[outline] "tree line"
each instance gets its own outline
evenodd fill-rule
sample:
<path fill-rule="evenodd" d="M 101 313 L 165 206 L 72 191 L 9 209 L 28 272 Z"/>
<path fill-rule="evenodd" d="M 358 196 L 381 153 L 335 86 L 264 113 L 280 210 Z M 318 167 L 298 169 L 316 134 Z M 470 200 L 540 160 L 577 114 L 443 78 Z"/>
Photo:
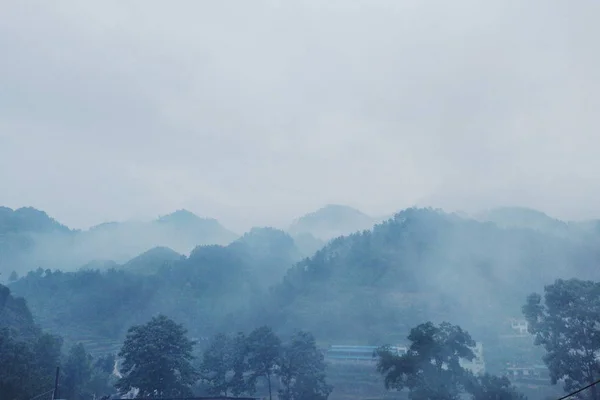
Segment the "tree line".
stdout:
<path fill-rule="evenodd" d="M 114 355 L 93 359 L 80 344 L 74 345 L 66 355 L 61 353 L 62 339 L 40 331 L 24 338 L 27 324 L 23 322 L 20 337 L 12 330 L 0 324 L 0 399 L 30 398 L 52 387 L 55 367 L 61 365 L 61 397 L 73 400 L 88 399 L 96 395 L 113 392 L 112 384 L 122 395 L 136 389 L 138 396 L 159 397 L 176 397 L 202 393 L 216 395 L 250 395 L 260 392 L 288 400 L 327 399 L 333 388 L 326 382 L 324 358 L 311 333 L 300 331 L 283 341 L 270 327 L 264 326 L 247 333 L 219 334 L 212 337 L 202 354 L 194 358 L 194 340 L 189 339 L 183 326 L 160 314 L 145 324 L 132 326 L 118 355 L 123 360 L 120 369 L 123 376 L 113 382 Z M 569 392 L 593 383 L 600 378 L 600 283 L 575 279 L 559 280 L 544 288 L 544 295 L 531 293 L 522 309 L 529 324 L 529 332 L 535 336 L 535 344 L 544 347 L 546 354 L 544 358 L 553 384 L 562 383 L 565 391 Z M 431 399 L 453 400 L 467 392 L 475 400 L 501 399 L 512 400 L 523 398 L 506 378 L 488 375 L 475 376 L 460 366 L 460 359 L 473 359 L 473 338 L 458 326 L 447 323 L 436 325 L 429 322 L 413 327 L 408 337 L 411 344 L 406 355 L 393 354 L 387 347 L 379 348 L 377 367 L 389 389 L 407 389 L 412 400 Z M 19 303 L 5 289 L 0 297 L 0 322 L 26 320 L 31 317 L 16 311 Z M 597 389 L 593 386 L 583 394 L 591 400 L 600 400 Z"/>
<path fill-rule="evenodd" d="M 122 368 L 123 377 L 114 385 L 122 395 L 135 389 L 138 397 L 183 397 L 192 395 L 194 387 L 199 391 L 211 395 L 229 396 L 254 395 L 259 384 L 263 386 L 271 400 L 276 391 L 279 399 L 292 400 L 327 399 L 333 388 L 326 383 L 324 357 L 317 347 L 314 337 L 308 332 L 300 331 L 284 342 L 267 326 L 260 327 L 247 334 L 241 332 L 234 335 L 219 333 L 213 337 L 200 358 L 199 363 L 194 363 L 193 349 L 195 342 L 186 336 L 187 330 L 162 314 L 147 323 L 130 328 L 119 356 L 123 358 Z"/>

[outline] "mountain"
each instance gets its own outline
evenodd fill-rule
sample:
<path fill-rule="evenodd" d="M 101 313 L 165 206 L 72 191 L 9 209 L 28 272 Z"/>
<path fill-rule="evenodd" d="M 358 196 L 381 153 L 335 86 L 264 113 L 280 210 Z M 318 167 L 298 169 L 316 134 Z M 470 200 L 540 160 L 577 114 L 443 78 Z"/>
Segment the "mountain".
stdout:
<path fill-rule="evenodd" d="M 50 233 L 54 232 L 69 233 L 70 229 L 51 218 L 44 212 L 31 207 L 20 208 L 15 210 L 5 207 L 0 207 L 0 235 L 32 233 Z"/>
<path fill-rule="evenodd" d="M 291 237 L 283 231 L 271 228 L 255 228 L 227 246 L 215 245 L 197 246 L 187 258 L 168 248 L 158 247 L 145 252 L 117 268 L 105 270 L 82 270 L 70 272 L 35 270 L 9 285 L 14 292 L 26 297 L 30 303 L 32 311 L 43 327 L 51 332 L 59 332 L 71 341 L 77 341 L 81 331 L 92 337 L 115 340 L 121 337 L 130 325 L 143 322 L 157 313 L 163 313 L 186 324 L 195 335 L 206 335 L 214 333 L 224 326 L 232 326 L 237 318 L 235 313 L 248 307 L 267 293 L 269 287 L 281 281 L 287 270 L 302 258 Z"/>
<path fill-rule="evenodd" d="M 377 220 L 349 206 L 339 205 L 328 205 L 318 210 L 308 214 L 294 221 L 288 230 L 293 236 L 297 236 L 308 233 L 317 238 L 326 241 L 336 237 L 371 228 Z"/>
<path fill-rule="evenodd" d="M 186 210 L 179 210 L 171 214 L 161 217 L 152 224 L 153 228 L 166 234 L 171 236 L 173 242 L 171 247 L 180 252 L 188 252 L 196 246 L 203 244 L 214 244 L 227 245 L 240 236 L 223 227 L 216 219 L 208 218 L 201 218 L 194 214 Z"/>
<path fill-rule="evenodd" d="M 4 277 L 14 270 L 22 274 L 38 267 L 54 269 L 71 270 L 96 260 L 112 261 L 121 264 L 146 251 L 155 247 L 168 247 L 179 253 L 188 253 L 198 245 L 213 244 L 227 245 L 239 236 L 224 228 L 216 219 L 201 218 L 186 210 L 181 210 L 148 222 L 113 222 L 101 224 L 85 231 L 74 231 L 50 218 L 46 213 L 30 208 L 15 210 L 0 207 L 0 272 Z"/>
<path fill-rule="evenodd" d="M 69 242 L 76 233 L 50 217 L 44 212 L 28 207 L 14 210 L 6 207 L 0 207 L 0 273 L 4 278 L 13 270 L 21 270 L 20 265 L 27 265 L 30 269 L 36 261 L 34 255 L 40 242 L 50 238 L 53 245 L 56 241 Z"/>
<path fill-rule="evenodd" d="M 174 262 L 186 258 L 184 256 L 167 247 L 160 246 L 151 249 L 130 260 L 122 266 L 123 269 L 132 272 L 147 274 L 152 274 L 157 272 L 162 267 Z"/>
<path fill-rule="evenodd" d="M 408 209 L 396 215 L 393 219 L 375 226 L 372 231 L 366 231 L 335 239 L 312 257 L 299 263 L 288 272 L 282 284 L 275 288 L 273 297 L 268 301 L 277 311 L 273 320 L 278 321 L 281 329 L 294 328 L 306 329 L 321 337 L 341 341 L 357 341 L 377 343 L 395 343 L 401 341 L 408 328 L 426 320 L 450 320 L 477 334 L 484 335 L 500 327 L 505 318 L 520 315 L 520 308 L 528 294 L 561 277 L 568 278 L 576 276 L 582 279 L 600 278 L 600 272 L 596 267 L 600 261 L 600 248 L 597 242 L 548 234 L 535 229 L 507 228 L 429 209 Z"/>
<path fill-rule="evenodd" d="M 230 243 L 239 236 L 223 227 L 217 220 L 209 218 L 201 218 L 186 210 L 179 210 L 150 222 L 140 222 L 134 221 L 118 223 L 107 223 L 92 228 L 88 231 L 82 233 L 78 245 L 78 250 L 83 258 L 88 254 L 101 254 L 106 258 L 122 263 L 127 261 L 141 253 L 155 247 L 167 247 L 181 254 L 187 254 L 198 245 L 218 244 L 223 245 Z"/>
<path fill-rule="evenodd" d="M 500 227 L 511 228 L 518 228 L 538 230 L 544 233 L 566 235 L 569 230 L 569 223 L 555 219 L 540 211 L 523 207 L 499 207 L 480 213 L 475 218 L 482 221 L 492 222 Z"/>
<path fill-rule="evenodd" d="M 294 264 L 299 261 L 305 256 L 297 246 L 293 238 L 283 231 L 273 228 L 268 227 L 266 228 L 253 228 L 248 232 L 228 246 L 230 250 L 235 252 L 246 260 L 243 262 L 250 264 L 255 273 L 259 273 L 261 276 L 262 287 L 277 283 L 284 276 L 286 271 Z"/>

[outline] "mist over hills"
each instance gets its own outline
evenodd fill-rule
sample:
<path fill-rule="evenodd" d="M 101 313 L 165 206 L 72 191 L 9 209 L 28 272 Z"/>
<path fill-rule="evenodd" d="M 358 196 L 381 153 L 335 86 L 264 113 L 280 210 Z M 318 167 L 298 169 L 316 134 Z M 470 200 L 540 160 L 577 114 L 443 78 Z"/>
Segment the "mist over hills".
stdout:
<path fill-rule="evenodd" d="M 164 313 L 183 323 L 195 336 L 208 336 L 217 332 L 235 332 L 267 323 L 283 334 L 306 328 L 326 343 L 382 344 L 402 342 L 411 326 L 424 321 L 450 320 L 461 325 L 481 340 L 492 341 L 505 327 L 508 319 L 519 316 L 526 296 L 559 278 L 600 279 L 600 238 L 593 235 L 557 235 L 540 230 L 521 227 L 502 227 L 493 222 L 481 221 L 433 209 L 407 209 L 373 228 L 334 239 L 307 259 L 289 234 L 272 228 L 256 228 L 229 244 L 197 246 L 187 257 L 165 247 L 155 248 L 114 269 L 70 272 L 36 270 L 9 285 L 15 294 L 26 298 L 36 319 L 44 328 L 74 340 L 83 335 L 101 340 L 121 340 L 128 326 L 145 321 L 158 313 Z"/>
<path fill-rule="evenodd" d="M 152 274 L 157 272 L 164 266 L 181 259 L 185 259 L 185 256 L 167 247 L 159 246 L 151 249 L 135 257 L 124 264 L 123 264 L 121 268 L 129 272 L 133 272 L 143 274 Z M 104 269 L 102 268 L 85 268 L 88 269 Z"/>
<path fill-rule="evenodd" d="M 44 212 L 30 207 L 14 210 L 4 207 L 0 211 L 0 273 L 7 275 L 14 270 L 21 274 L 35 268 L 70 270 L 82 267 L 122 264 L 154 248 L 167 248 L 179 254 L 189 254 L 196 246 L 213 244 L 226 245 L 241 237 L 222 226 L 216 219 L 200 217 L 186 210 L 179 210 L 151 221 L 104 222 L 85 230 L 73 230 L 53 219 Z M 290 225 L 288 232 L 293 238 L 299 252 L 304 256 L 312 255 L 334 237 L 371 228 L 377 220 L 351 207 L 339 205 L 329 205 L 299 218 Z"/>
<path fill-rule="evenodd" d="M 537 230 L 548 234 L 565 236 L 597 236 L 600 232 L 600 220 L 574 221 L 562 221 L 552 217 L 540 211 L 523 207 L 500 207 L 476 214 L 474 218 L 481 221 L 492 222 L 500 227 L 509 228 L 519 228 Z"/>
<path fill-rule="evenodd" d="M 294 235 L 309 234 L 321 240 L 326 241 L 334 238 L 340 236 L 371 228 L 378 220 L 369 216 L 358 210 L 349 206 L 329 204 L 313 212 L 307 214 L 295 220 L 289 228 L 289 232 Z"/>
<path fill-rule="evenodd" d="M 148 222 L 113 222 L 100 224 L 85 231 L 70 229 L 54 220 L 44 212 L 29 208 L 16 209 L 2 208 L 0 212 L 0 273 L 6 275 L 14 270 L 21 273 L 38 267 L 67 270 L 78 268 L 91 262 L 98 264 L 110 262 L 123 263 L 152 248 L 159 246 L 168 247 L 178 252 L 187 254 L 198 245 L 209 244 L 227 244 L 236 239 L 238 235 L 226 229 L 214 219 L 201 218 L 186 210 L 179 210 L 173 213 Z"/>
<path fill-rule="evenodd" d="M 44 212 L 31 207 L 25 207 L 14 210 L 7 207 L 0 206 L 0 232 L 4 234 L 25 232 L 40 233 L 56 232 L 69 233 L 70 229 L 51 218 Z"/>
<path fill-rule="evenodd" d="M 331 335 L 334 328 L 335 336 L 348 334 L 347 340 L 357 336 L 377 343 L 401 340 L 402 335 L 394 336 L 420 321 L 450 319 L 472 331 L 483 335 L 487 329 L 498 328 L 506 318 L 519 315 L 523 300 L 528 293 L 540 290 L 555 279 L 576 276 L 582 279 L 597 279 L 600 275 L 598 238 L 561 237 L 537 230 L 520 228 L 503 228 L 488 222 L 481 222 L 434 210 L 408 209 L 397 214 L 393 219 L 377 225 L 373 229 L 333 240 L 313 257 L 298 264 L 291 269 L 280 287 L 283 316 L 323 336 Z M 317 303 L 321 305 L 318 313 L 304 305 Z"/>
<path fill-rule="evenodd" d="M 227 246 L 215 245 L 197 246 L 188 257 L 181 255 L 166 247 L 156 247 L 122 265 L 107 270 L 91 269 L 67 272 L 36 269 L 10 285 L 17 294 L 26 297 L 32 310 L 44 328 L 75 341 L 80 334 L 98 339 L 118 339 L 132 322 L 141 322 L 157 313 L 164 313 L 192 325 L 196 321 L 202 321 L 202 329 L 190 329 L 197 334 L 207 334 L 222 326 L 236 312 L 247 307 L 268 292 L 268 287 L 280 282 L 287 270 L 302 258 L 291 237 L 284 232 L 271 228 L 255 228 Z M 52 307 L 60 312 L 51 312 Z"/>

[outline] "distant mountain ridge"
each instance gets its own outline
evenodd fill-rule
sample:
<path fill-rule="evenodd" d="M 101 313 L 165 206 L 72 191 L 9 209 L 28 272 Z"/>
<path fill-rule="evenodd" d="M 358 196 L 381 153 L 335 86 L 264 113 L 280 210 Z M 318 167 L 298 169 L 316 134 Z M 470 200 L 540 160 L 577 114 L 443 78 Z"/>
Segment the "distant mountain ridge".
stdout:
<path fill-rule="evenodd" d="M 367 229 L 371 229 L 378 220 L 354 208 L 343 205 L 329 204 L 315 211 L 305 215 L 294 221 L 288 230 L 293 235 L 309 234 L 322 240 L 329 240 L 344 235 Z"/>
<path fill-rule="evenodd" d="M 564 221 L 552 217 L 543 212 L 529 208 L 512 206 L 514 207 L 498 207 L 476 214 L 473 218 L 480 221 L 491 222 L 502 228 L 508 228 L 529 229 L 539 231 L 548 234 L 561 236 L 565 237 L 570 236 L 600 236 L 600 220 L 571 221 Z"/>
<path fill-rule="evenodd" d="M 150 222 L 110 222 L 101 224 L 84 231 L 73 230 L 51 218 L 45 212 L 29 207 L 13 210 L 2 206 L 0 210 L 0 273 L 7 275 L 13 270 L 24 272 L 38 267 L 47 268 L 74 269 L 97 260 L 109 260 L 119 263 L 125 262 L 145 251 L 158 246 L 168 247 L 179 253 L 188 253 L 198 245 L 209 244 L 220 244 L 225 245 L 240 237 L 222 226 L 217 220 L 210 218 L 202 218 L 186 210 L 179 210 Z"/>
<path fill-rule="evenodd" d="M 67 270 L 92 267 L 101 269 L 123 264 L 154 248 L 167 248 L 179 255 L 188 254 L 199 245 L 227 245 L 236 241 L 240 236 L 223 227 L 218 220 L 211 218 L 202 218 L 187 210 L 182 209 L 150 221 L 105 222 L 84 231 L 73 230 L 57 221 L 44 212 L 31 207 L 25 207 L 14 210 L 0 206 L 0 279 L 6 279 L 13 269 L 20 274 L 38 267 Z M 333 239 L 373 228 L 382 218 L 374 218 L 352 207 L 341 205 L 330 204 L 293 221 L 287 231 L 294 243 L 297 252 L 303 257 L 311 256 Z M 575 238 L 600 238 L 600 221 L 564 222 L 535 210 L 519 207 L 504 207 L 489 210 L 474 216 L 461 215 L 465 218 L 490 223 L 504 229 L 529 229 L 556 236 Z"/>
<path fill-rule="evenodd" d="M 137 256 L 125 263 L 122 267 L 125 271 L 147 274 L 157 273 L 160 268 L 178 260 L 185 259 L 185 256 L 167 247 L 159 246 L 160 247 L 155 247 Z"/>
<path fill-rule="evenodd" d="M 67 233 L 72 231 L 69 228 L 50 217 L 44 212 L 31 207 L 24 207 L 13 210 L 11 208 L 0 206 L 0 235 L 24 233 L 41 233 L 56 232 Z"/>
<path fill-rule="evenodd" d="M 538 230 L 546 232 L 565 232 L 568 228 L 568 223 L 551 217 L 540 211 L 523 207 L 497 207 L 480 213 L 475 216 L 476 219 L 494 223 L 500 227 L 505 228 L 522 228 Z"/>

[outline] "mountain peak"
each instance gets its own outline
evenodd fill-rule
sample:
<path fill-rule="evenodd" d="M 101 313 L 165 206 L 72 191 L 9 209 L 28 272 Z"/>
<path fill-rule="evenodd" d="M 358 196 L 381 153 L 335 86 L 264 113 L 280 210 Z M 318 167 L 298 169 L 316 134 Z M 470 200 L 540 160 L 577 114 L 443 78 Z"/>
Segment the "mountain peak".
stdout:
<path fill-rule="evenodd" d="M 295 235 L 303 233 L 309 233 L 316 237 L 327 240 L 337 236 L 348 234 L 353 232 L 371 228 L 375 222 L 373 218 L 354 208 L 346 205 L 332 204 L 328 204 L 323 207 L 313 212 L 307 214 L 297 219 L 290 228 L 290 232 Z"/>
<path fill-rule="evenodd" d="M 164 216 L 159 217 L 158 220 L 160 222 L 173 222 L 178 223 L 194 221 L 198 220 L 203 219 L 198 216 L 192 212 L 185 209 L 180 209 Z"/>
<path fill-rule="evenodd" d="M 350 217 L 366 218 L 370 220 L 371 218 L 359 210 L 355 208 L 346 205 L 332 204 L 328 204 L 313 212 L 307 214 L 299 218 L 298 221 L 304 221 L 314 219 L 321 219 L 325 218 L 331 220 L 335 220 Z"/>
<path fill-rule="evenodd" d="M 50 216 L 45 212 L 32 207 L 24 207 L 13 210 L 7 207 L 0 207 L 0 232 L 22 232 L 43 233 L 56 231 L 59 232 L 68 232 L 71 230 L 66 226 L 61 224 Z"/>

